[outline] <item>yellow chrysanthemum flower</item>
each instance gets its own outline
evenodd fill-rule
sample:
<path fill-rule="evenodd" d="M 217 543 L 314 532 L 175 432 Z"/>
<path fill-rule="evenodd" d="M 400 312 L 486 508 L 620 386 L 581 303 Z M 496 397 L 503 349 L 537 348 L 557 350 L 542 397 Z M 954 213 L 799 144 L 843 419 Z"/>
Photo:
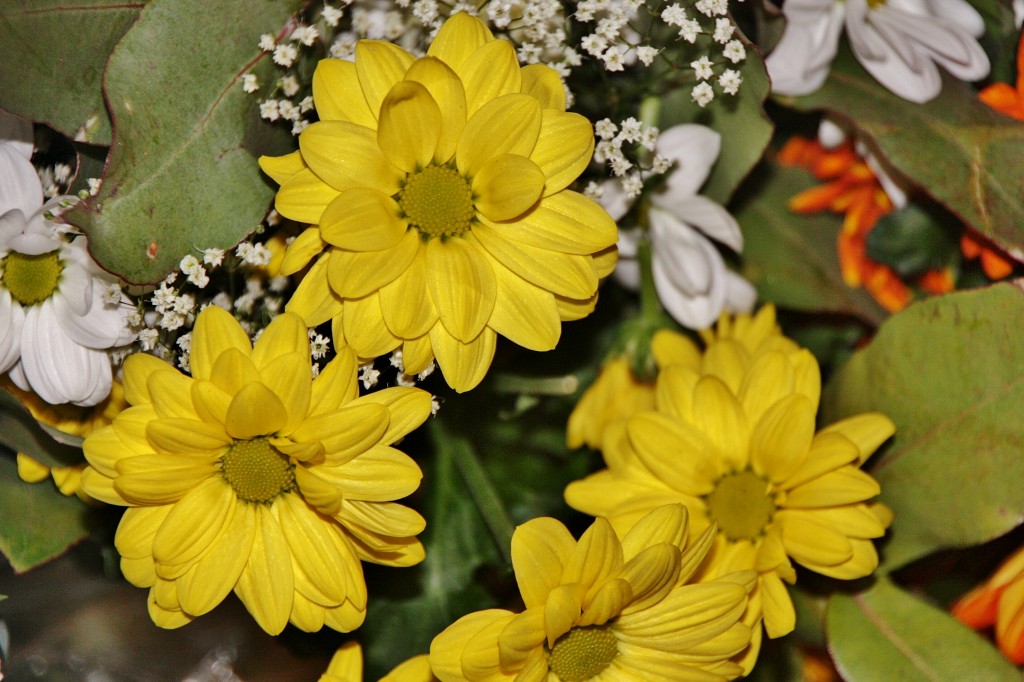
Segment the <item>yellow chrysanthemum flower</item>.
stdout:
<path fill-rule="evenodd" d="M 363 682 L 363 660 L 361 646 L 356 642 L 350 641 L 340 647 L 333 656 L 325 673 L 320 677 L 318 682 Z M 411 658 L 400 664 L 378 681 L 380 682 L 436 682 L 429 665 L 428 656 L 424 654 Z"/>
<path fill-rule="evenodd" d="M 551 350 L 559 339 L 562 320 L 580 319 L 593 310 L 599 280 L 615 267 L 616 224 L 596 202 L 566 188 L 588 165 L 594 146 L 591 124 L 582 116 L 566 112 L 564 90 L 558 75 L 546 65 L 519 66 L 512 43 L 495 38 L 480 20 L 460 12 L 446 21 L 422 59 L 384 41 L 361 40 L 353 62 L 337 59 L 321 60 L 313 77 L 313 97 L 319 120 L 299 135 L 299 151 L 282 157 L 262 157 L 261 168 L 281 185 L 276 201 L 277 211 L 292 220 L 313 224 L 291 244 L 281 269 L 285 275 L 300 271 L 316 258 L 287 306 L 311 327 L 332 319 L 336 344 L 351 346 L 360 357 L 369 358 L 402 348 L 405 373 L 422 372 L 435 357 L 449 385 L 461 392 L 478 385 L 490 366 L 499 334 L 531 350 Z"/>
<path fill-rule="evenodd" d="M 606 519 L 598 518 L 577 543 L 561 523 L 551 518 L 536 518 L 515 529 L 512 542 L 513 567 L 526 610 L 519 614 L 497 608 L 462 617 L 433 640 L 429 660 L 436 676 L 444 682 L 498 682 L 502 681 L 609 682 L 652 680 L 724 680 L 736 678 L 743 670 L 729 659 L 748 647 L 752 630 L 741 622 L 755 575 L 747 570 L 698 584 L 688 584 L 710 547 L 714 531 L 707 531 L 686 550 L 687 516 L 685 508 L 675 503 L 650 512 L 619 539 Z"/>
<path fill-rule="evenodd" d="M 807 350 L 790 350 L 791 340 L 766 334 L 751 355 L 736 338 L 719 338 L 706 350 L 701 372 L 682 363 L 664 368 L 658 376 L 654 410 L 611 425 L 602 450 L 608 468 L 567 486 L 565 498 L 572 507 L 590 514 L 608 516 L 617 529 L 624 529 L 653 507 L 672 502 L 684 503 L 690 511 L 694 533 L 717 524 L 715 541 L 703 577 L 743 569 L 756 569 L 759 581 L 746 622 L 755 622 L 762 608 L 766 633 L 773 638 L 792 631 L 795 621 L 794 608 L 782 581 L 793 583 L 796 577 L 790 558 L 819 573 L 844 580 L 867 576 L 877 566 L 877 555 L 871 539 L 883 535 L 890 520 L 888 509 L 870 500 L 880 492 L 878 483 L 859 467 L 895 429 L 886 416 L 874 413 L 848 418 L 815 434 L 815 418 L 821 390 L 817 363 Z"/>
<path fill-rule="evenodd" d="M 127 506 L 115 538 L 125 576 L 134 585 L 150 588 L 149 609 L 154 622 L 167 629 L 181 626 L 214 608 L 232 589 L 264 630 L 276 635 L 289 621 L 306 632 L 326 626 L 346 632 L 358 627 L 365 617 L 366 591 L 360 560 L 395 566 L 417 564 L 425 555 L 416 536 L 425 525 L 417 512 L 393 502 L 417 489 L 422 473 L 414 461 L 390 446 L 421 424 L 430 414 L 430 395 L 420 389 L 395 387 L 357 398 L 357 359 L 343 351 L 313 379 L 306 326 L 297 315 L 285 313 L 269 323 L 254 347 L 235 318 L 214 305 L 198 314 L 193 334 L 190 378 L 159 359 L 145 354 L 130 355 L 124 366 L 125 394 L 130 406 L 109 425 L 85 438 L 84 451 L 90 466 L 82 475 L 85 492 L 106 503 Z"/>

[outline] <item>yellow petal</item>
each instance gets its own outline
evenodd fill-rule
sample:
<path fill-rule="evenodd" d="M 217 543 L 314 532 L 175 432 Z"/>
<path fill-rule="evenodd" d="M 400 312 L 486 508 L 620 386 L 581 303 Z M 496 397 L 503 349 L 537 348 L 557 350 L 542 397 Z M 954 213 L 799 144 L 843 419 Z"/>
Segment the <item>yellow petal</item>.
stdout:
<path fill-rule="evenodd" d="M 455 70 L 465 86 L 468 112 L 470 117 L 483 106 L 501 96 L 522 93 L 522 79 L 515 49 L 510 42 L 503 40 L 495 40 L 485 44 L 475 51 Z"/>
<path fill-rule="evenodd" d="M 861 465 L 883 443 L 895 432 L 895 425 L 888 417 L 880 413 L 864 413 L 847 418 L 822 429 L 821 433 L 839 433 L 845 436 L 858 447 L 860 454 L 858 461 Z"/>
<path fill-rule="evenodd" d="M 403 359 L 404 371 L 408 374 L 417 374 L 427 369 L 434 362 L 434 357 L 428 333 L 414 339 L 406 339 L 403 344 Z"/>
<path fill-rule="evenodd" d="M 700 374 L 689 367 L 681 364 L 667 366 L 660 371 L 657 377 L 655 391 L 655 403 L 659 412 L 685 422 L 693 423 L 693 412 L 694 392 L 697 384 L 701 378 Z"/>
<path fill-rule="evenodd" d="M 429 336 L 432 349 L 447 383 L 458 392 L 465 392 L 477 386 L 483 379 L 491 365 L 496 347 L 496 333 L 490 328 L 485 326 L 476 338 L 467 343 L 463 343 L 448 333 L 441 324 L 437 324 L 431 330 Z"/>
<path fill-rule="evenodd" d="M 464 663 L 467 646 L 480 633 L 493 634 L 493 662 L 485 662 L 476 656 L 471 656 L 468 660 L 470 667 L 467 672 L 477 673 L 481 662 L 488 672 L 495 672 L 499 669 L 497 637 L 516 615 L 508 611 L 499 609 L 488 609 L 471 613 L 460 618 L 446 628 L 432 640 L 430 647 L 430 663 L 435 675 L 444 680 L 460 680 L 467 679 L 464 670 Z M 483 652 L 488 652 L 490 647 L 482 647 Z"/>
<path fill-rule="evenodd" d="M 615 223 L 599 204 L 580 194 L 568 191 L 546 197 L 529 211 L 505 222 L 495 223 L 485 216 L 484 221 L 492 229 L 508 239 L 527 246 L 568 254 L 586 255 L 595 253 L 615 244 L 618 236 Z"/>
<path fill-rule="evenodd" d="M 304 597 L 302 593 L 297 590 L 294 594 L 291 612 L 289 618 L 290 623 L 303 632 L 316 632 L 324 627 L 326 608 Z"/>
<path fill-rule="evenodd" d="M 548 66 L 540 64 L 530 64 L 521 68 L 522 87 L 521 91 L 536 98 L 544 109 L 554 109 L 564 113 L 566 106 L 565 88 L 558 73 Z"/>
<path fill-rule="evenodd" d="M 814 434 L 815 418 L 815 409 L 807 398 L 801 395 L 791 395 L 780 400 L 768 409 L 752 429 L 750 441 L 750 462 L 754 471 L 774 482 L 783 482 L 796 471 L 806 461 Z"/>
<path fill-rule="evenodd" d="M 299 145 L 305 159 L 313 173 L 335 190 L 340 191 L 354 187 L 365 187 L 377 190 L 390 196 L 399 190 L 399 181 L 403 174 L 387 160 L 377 143 L 375 130 L 343 121 L 321 121 L 311 125 L 299 135 Z"/>
<path fill-rule="evenodd" d="M 356 43 L 355 56 L 355 64 L 360 85 L 368 107 L 374 117 L 378 117 L 384 99 L 393 86 L 402 79 L 405 73 L 414 60 L 413 56 L 393 43 L 377 40 L 361 40 Z"/>
<path fill-rule="evenodd" d="M 282 185 L 294 175 L 307 167 L 300 152 L 296 151 L 282 156 L 261 156 L 258 160 L 261 169 L 278 184 Z"/>
<path fill-rule="evenodd" d="M 191 388 L 191 394 L 192 402 L 200 419 L 206 423 L 217 424 L 223 424 L 226 418 L 228 408 L 232 397 L 216 385 L 209 381 L 193 381 Z"/>
<path fill-rule="evenodd" d="M 429 292 L 442 324 L 451 336 L 467 344 L 479 335 L 491 314 L 496 296 L 496 285 L 494 271 L 475 240 L 469 237 L 444 240 L 433 239 L 428 242 L 426 248 L 426 277 Z"/>
<path fill-rule="evenodd" d="M 548 647 L 553 646 L 554 642 L 578 623 L 582 610 L 582 603 L 585 591 L 584 586 L 575 583 L 558 585 L 550 592 L 544 605 L 545 625 Z"/>
<path fill-rule="evenodd" d="M 344 581 L 338 578 L 338 567 L 351 558 L 340 553 L 330 537 L 332 522 L 321 516 L 297 495 L 284 495 L 277 506 L 281 526 L 288 529 L 284 535 L 291 551 L 291 555 L 318 590 L 332 600 L 331 605 L 340 604 L 346 597 L 347 592 Z"/>
<path fill-rule="evenodd" d="M 390 447 L 377 446 L 339 467 L 322 467 L 317 471 L 322 477 L 341 488 L 346 499 L 387 502 L 407 496 L 418 488 L 422 475 L 420 468 L 410 457 Z"/>
<path fill-rule="evenodd" d="M 358 395 L 357 375 L 358 371 L 358 361 L 351 349 L 338 349 L 336 356 L 321 371 L 313 381 L 309 416 L 318 415 L 333 411 L 352 400 Z"/>
<path fill-rule="evenodd" d="M 375 404 L 379 404 L 387 408 L 389 416 L 386 430 L 380 435 L 380 442 L 386 445 L 391 445 L 410 433 L 424 423 L 431 413 L 431 394 L 419 388 L 397 386 L 374 391 L 352 402 L 352 407 Z"/>
<path fill-rule="evenodd" d="M 542 123 L 536 145 L 530 157 L 541 169 L 547 178 L 545 196 L 550 196 L 563 190 L 579 177 L 589 164 L 593 155 L 594 145 L 593 130 L 589 121 L 584 117 L 574 113 L 544 109 L 542 117 Z"/>
<path fill-rule="evenodd" d="M 586 605 L 578 621 L 578 626 L 602 625 L 619 616 L 625 606 L 633 600 L 634 594 L 630 582 L 621 578 L 616 578 L 603 583 L 592 596 L 588 596 Z"/>
<path fill-rule="evenodd" d="M 236 507 L 240 504 L 230 486 L 221 477 L 211 477 L 204 481 L 176 503 L 154 536 L 153 547 L 153 557 L 158 564 L 177 565 L 191 562 L 203 556 L 223 533 L 230 523 Z"/>
<path fill-rule="evenodd" d="M 293 439 L 299 443 L 320 443 L 323 447 L 330 466 L 341 465 L 379 443 L 388 426 L 389 413 L 382 405 L 354 401 L 333 412 L 326 412 L 305 419 L 292 435 Z"/>
<path fill-rule="evenodd" d="M 868 576 L 875 571 L 878 565 L 878 556 L 874 544 L 869 540 L 851 538 L 850 542 L 852 549 L 852 554 L 850 558 L 838 564 L 832 565 L 804 564 L 809 568 L 823 575 L 840 580 L 854 580 Z"/>
<path fill-rule="evenodd" d="M 306 229 L 297 236 L 288 247 L 280 267 L 281 274 L 286 276 L 297 273 L 308 265 L 311 260 L 327 248 L 326 242 L 321 238 L 319 228 L 314 226 Z"/>
<path fill-rule="evenodd" d="M 714 455 L 711 444 L 703 434 L 688 424 L 670 419 L 658 413 L 651 412 L 635 415 L 629 419 L 626 426 L 629 439 L 644 466 L 658 479 L 674 490 L 699 497 L 713 491 L 713 483 L 721 473 L 721 464 Z"/>
<path fill-rule="evenodd" d="M 173 504 L 204 481 L 218 473 L 214 460 L 202 460 L 164 455 L 146 455 L 122 459 L 118 464 L 119 475 L 114 481 L 114 487 L 126 501 L 134 505 L 158 505 Z"/>
<path fill-rule="evenodd" d="M 279 398 L 286 411 L 286 421 L 276 432 L 286 437 L 306 418 L 310 404 L 312 387 L 310 357 L 309 353 L 292 353 L 278 358 L 266 366 L 261 373 L 263 385 Z"/>
<path fill-rule="evenodd" d="M 582 299 L 573 299 L 557 295 L 555 296 L 560 318 L 564 321 L 573 321 L 581 319 L 587 316 L 593 312 L 596 306 L 598 296 L 595 292 L 593 296 Z"/>
<path fill-rule="evenodd" d="M 146 437 L 157 452 L 168 455 L 178 455 L 184 453 L 198 453 L 214 455 L 231 443 L 230 437 L 217 425 L 190 419 L 156 419 L 146 425 Z"/>
<path fill-rule="evenodd" d="M 596 292 L 598 280 L 593 260 L 587 256 L 567 254 L 529 246 L 506 239 L 501 233 L 500 226 L 483 223 L 474 227 L 473 234 L 491 256 L 514 273 L 526 280 L 552 293 L 570 298 L 583 299 L 590 297 Z"/>
<path fill-rule="evenodd" d="M 170 371 L 176 374 L 180 374 L 169 363 L 154 356 L 144 353 L 133 353 L 126 358 L 124 365 L 124 384 L 125 398 L 130 405 L 138 405 L 151 403 L 152 399 L 149 391 L 148 382 L 151 374 Z"/>
<path fill-rule="evenodd" d="M 400 239 L 393 247 L 379 251 L 359 252 L 336 249 L 331 251 L 328 261 L 328 277 L 332 290 L 341 297 L 348 299 L 362 298 L 393 281 L 408 268 L 420 248 L 420 240 L 415 230 L 409 230 L 404 232 Z"/>
<path fill-rule="evenodd" d="M 135 558 L 152 558 L 152 544 L 154 536 L 170 511 L 172 507 L 169 505 L 156 507 L 139 507 L 126 510 L 122 516 L 115 535 L 115 546 L 118 552 L 122 557 Z"/>
<path fill-rule="evenodd" d="M 380 302 L 383 319 L 391 333 L 398 337 L 406 340 L 424 336 L 438 319 L 438 315 L 427 289 L 426 266 L 426 250 L 420 249 L 407 269 L 393 281 L 380 289 Z"/>
<path fill-rule="evenodd" d="M 50 467 L 46 465 L 39 463 L 23 453 L 18 452 L 16 456 L 18 475 L 21 480 L 30 483 L 38 483 L 48 478 L 50 474 Z"/>
<path fill-rule="evenodd" d="M 554 295 L 526 281 L 503 266 L 493 267 L 496 278 L 496 292 L 495 303 L 488 324 L 494 331 L 523 347 L 537 351 L 545 351 L 553 349 L 560 338 L 561 324 Z"/>
<path fill-rule="evenodd" d="M 236 349 L 232 348 L 220 354 L 209 373 L 209 380 L 227 394 L 232 396 L 245 385 L 260 380 L 258 371 L 250 358 L 251 353 L 243 353 Z"/>
<path fill-rule="evenodd" d="M 325 610 L 325 617 L 324 624 L 333 629 L 340 632 L 350 632 L 361 626 L 365 620 L 366 612 L 365 608 L 358 608 L 353 605 L 351 601 L 348 601 L 337 607 Z"/>
<path fill-rule="evenodd" d="M 700 351 L 695 343 L 686 335 L 667 329 L 659 329 L 653 336 L 651 342 L 651 349 L 659 369 L 663 370 L 669 366 L 679 364 L 697 371 L 700 366 Z"/>
<path fill-rule="evenodd" d="M 344 682 L 363 680 L 362 650 L 358 642 L 348 641 L 339 648 L 333 656 L 325 673 L 328 682 L 332 681 L 336 678 Z"/>
<path fill-rule="evenodd" d="M 675 585 L 680 569 L 680 553 L 677 547 L 667 544 L 657 544 L 648 547 L 636 555 L 623 568 L 619 576 L 631 587 L 631 599 L 620 607 L 620 612 L 625 615 L 646 609 L 662 600 Z"/>
<path fill-rule="evenodd" d="M 228 434 L 235 439 L 246 440 L 275 433 L 281 430 L 287 422 L 288 416 L 287 409 L 278 396 L 272 391 L 261 383 L 249 383 L 237 392 L 230 403 L 224 426 Z"/>
<path fill-rule="evenodd" d="M 576 542 L 563 524 L 552 518 L 539 516 L 517 527 L 512 537 L 511 548 L 512 563 L 519 589 L 527 609 L 541 607 L 546 603 L 549 593 L 560 584 L 564 569 L 576 547 Z"/>
<path fill-rule="evenodd" d="M 190 352 L 190 367 L 193 378 L 198 380 L 209 379 L 215 361 L 223 352 L 234 348 L 247 357 L 251 352 L 251 345 L 248 336 L 231 314 L 217 306 L 207 306 L 197 317 L 194 327 Z"/>
<path fill-rule="evenodd" d="M 476 209 L 488 219 L 494 221 L 510 220 L 521 215 L 537 202 L 543 192 L 545 181 L 544 174 L 536 164 L 526 157 L 509 154 L 502 154 L 492 158 L 482 166 L 472 181 L 472 191 L 477 198 L 474 203 Z"/>
<path fill-rule="evenodd" d="M 778 487 L 784 490 L 788 490 L 808 482 L 828 472 L 832 471 L 859 460 L 859 450 L 849 439 L 837 432 L 827 433 L 822 431 L 817 433 L 813 438 L 808 456 L 801 467 L 797 470 Z"/>
<path fill-rule="evenodd" d="M 544 621 L 544 613 L 542 608 L 536 607 L 518 614 L 509 622 L 499 635 L 498 641 L 501 665 L 507 669 L 516 669 L 525 662 L 533 650 L 541 647 L 545 640 Z"/>
<path fill-rule="evenodd" d="M 737 394 L 741 401 L 751 425 L 756 424 L 767 411 L 780 400 L 794 394 L 794 381 L 795 373 L 792 365 L 784 354 L 776 351 L 764 354 L 754 358 Z"/>
<path fill-rule="evenodd" d="M 710 439 L 726 469 L 741 470 L 747 466 L 749 428 L 746 417 L 738 401 L 724 383 L 715 377 L 704 377 L 698 381 L 694 390 L 693 423 Z"/>
<path fill-rule="evenodd" d="M 813 566 L 838 564 L 850 558 L 853 552 L 849 539 L 842 534 L 820 523 L 810 514 L 788 514 L 777 521 L 781 527 L 782 539 L 788 555 L 800 563 Z"/>
<path fill-rule="evenodd" d="M 319 223 L 320 217 L 328 204 L 336 198 L 340 188 L 333 187 L 307 167 L 287 180 L 278 191 L 275 200 L 275 207 L 282 216 L 303 223 Z"/>
<path fill-rule="evenodd" d="M 786 500 L 786 508 L 805 508 L 828 507 L 865 501 L 879 494 L 880 487 L 877 481 L 868 474 L 852 466 L 845 466 L 814 479 L 789 491 Z"/>
<path fill-rule="evenodd" d="M 320 235 L 324 241 L 340 248 L 358 252 L 386 250 L 396 245 L 408 229 L 407 221 L 399 216 L 400 208 L 392 198 L 376 190 L 365 188 L 352 188 L 342 192 L 326 209 L 320 221 Z"/>
<path fill-rule="evenodd" d="M 566 563 L 561 579 L 562 583 L 579 583 L 589 592 L 591 588 L 600 584 L 621 568 L 623 561 L 623 557 L 621 545 L 606 518 L 597 518 L 582 535 Z"/>
<path fill-rule="evenodd" d="M 428 55 L 442 60 L 453 69 L 458 69 L 468 57 L 485 44 L 494 40 L 492 33 L 481 19 L 460 11 L 444 22 L 428 49 Z"/>
<path fill-rule="evenodd" d="M 277 437 L 269 439 L 269 443 L 283 455 L 299 462 L 312 463 L 310 462 L 321 463 L 326 455 L 326 450 L 320 442 L 309 442 L 297 443 L 288 438 Z"/>
<path fill-rule="evenodd" d="M 395 84 L 388 92 L 381 107 L 377 138 L 380 148 L 391 163 L 406 173 L 411 173 L 427 165 L 433 160 L 442 131 L 442 115 L 439 107 L 426 87 L 415 81 L 404 80 Z"/>
<path fill-rule="evenodd" d="M 312 80 L 313 99 L 319 120 L 327 121 L 334 120 L 347 121 L 359 125 L 372 128 L 376 127 L 376 113 L 371 111 L 363 95 L 355 63 L 349 60 L 328 58 L 320 61 L 315 69 Z"/>
<path fill-rule="evenodd" d="M 681 550 L 686 547 L 688 515 L 687 509 L 681 504 L 671 504 L 654 509 L 633 526 L 622 539 L 622 544 L 624 559 L 630 560 L 649 547 L 658 544 L 670 544 Z"/>
<path fill-rule="evenodd" d="M 343 325 L 345 342 L 362 358 L 373 358 L 390 352 L 401 345 L 401 339 L 391 334 L 382 320 L 379 295 L 374 293 L 364 298 L 347 300 L 345 304 L 345 313 L 341 320 Z"/>
<path fill-rule="evenodd" d="M 542 119 L 540 107 L 536 99 L 522 94 L 510 94 L 489 102 L 469 118 L 458 143 L 456 151 L 456 161 L 458 169 L 464 176 L 473 177 L 491 159 L 501 154 L 514 154 L 528 157 L 533 150 L 540 131 Z"/>
<path fill-rule="evenodd" d="M 204 557 L 188 572 L 178 580 L 177 588 L 179 601 L 183 610 L 193 616 L 203 615 L 219 604 L 233 589 L 250 555 L 256 531 L 256 511 L 253 505 L 238 505 L 230 524 Z"/>
<path fill-rule="evenodd" d="M 600 279 L 603 279 L 612 274 L 617 264 L 619 255 L 617 245 L 612 245 L 592 255 L 595 268 Z"/>
<path fill-rule="evenodd" d="M 438 164 L 444 165 L 454 156 L 458 140 L 461 135 L 467 119 L 465 90 L 461 81 L 453 70 L 441 60 L 428 56 L 415 61 L 405 75 L 405 80 L 418 82 L 426 88 L 438 106 L 441 114 L 441 130 L 433 160 Z"/>
<path fill-rule="evenodd" d="M 303 278 L 286 306 L 286 311 L 295 313 L 302 317 L 308 327 L 315 327 L 342 314 L 342 300 L 330 287 L 328 274 L 330 258 L 325 255 L 317 260 Z"/>
<path fill-rule="evenodd" d="M 249 560 L 239 577 L 235 592 L 259 625 L 271 635 L 277 635 L 283 630 L 288 621 L 294 593 L 294 577 L 291 565 L 289 548 L 279 523 L 268 508 L 261 505 L 257 508 L 257 528 Z"/>
<path fill-rule="evenodd" d="M 304 355 L 309 355 L 309 342 L 306 327 L 301 318 L 295 314 L 285 313 L 274 318 L 260 336 L 254 347 L 251 359 L 255 367 L 262 373 L 272 362 L 281 357 L 297 354 Z"/>

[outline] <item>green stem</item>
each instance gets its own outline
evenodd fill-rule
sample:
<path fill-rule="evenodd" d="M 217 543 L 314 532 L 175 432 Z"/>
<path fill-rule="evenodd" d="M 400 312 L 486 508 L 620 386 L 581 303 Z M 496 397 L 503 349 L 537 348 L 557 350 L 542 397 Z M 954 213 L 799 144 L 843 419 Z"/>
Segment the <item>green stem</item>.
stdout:
<path fill-rule="evenodd" d="M 563 396 L 571 395 L 579 389 L 579 379 L 574 375 L 570 375 L 551 377 L 535 377 L 511 374 L 496 374 L 492 380 L 490 388 L 498 393 L 509 394 L 517 394 Z"/>
<path fill-rule="evenodd" d="M 640 285 L 639 291 L 640 303 L 640 318 L 646 326 L 656 327 L 663 325 L 664 317 L 653 277 L 652 254 L 650 241 L 645 230 L 637 246 L 637 260 L 639 269 Z"/>
<path fill-rule="evenodd" d="M 515 526 L 504 504 L 487 475 L 473 447 L 465 437 L 454 434 L 448 429 L 443 420 L 434 418 L 428 423 L 432 438 L 438 451 L 446 450 L 453 460 L 486 524 L 504 561 L 511 565 L 511 540 Z"/>

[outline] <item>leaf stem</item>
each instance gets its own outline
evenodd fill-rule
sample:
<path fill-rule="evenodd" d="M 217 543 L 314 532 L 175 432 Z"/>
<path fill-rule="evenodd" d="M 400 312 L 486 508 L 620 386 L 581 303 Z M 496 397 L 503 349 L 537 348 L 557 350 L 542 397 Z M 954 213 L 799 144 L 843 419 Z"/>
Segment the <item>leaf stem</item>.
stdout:
<path fill-rule="evenodd" d="M 511 540 L 515 526 L 504 504 L 490 480 L 470 442 L 463 436 L 452 433 L 447 427 L 442 419 L 433 419 L 428 423 L 432 439 L 439 452 L 446 451 L 453 460 L 486 524 L 501 556 L 507 564 L 511 564 Z"/>

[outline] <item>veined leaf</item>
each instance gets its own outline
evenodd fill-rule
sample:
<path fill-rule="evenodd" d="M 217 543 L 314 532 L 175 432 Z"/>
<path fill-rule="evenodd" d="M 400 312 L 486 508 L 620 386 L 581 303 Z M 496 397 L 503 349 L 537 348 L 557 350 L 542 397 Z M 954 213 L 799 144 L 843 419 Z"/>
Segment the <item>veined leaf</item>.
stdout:
<path fill-rule="evenodd" d="M 296 0 L 238 0 L 213 4 L 196 0 L 153 0 L 111 54 L 105 76 L 105 88 L 116 131 L 100 192 L 63 216 L 88 234 L 91 253 L 103 267 L 133 283 L 160 281 L 188 253 L 210 247 L 229 248 L 256 229 L 275 191 L 261 174 L 255 157 L 272 149 L 271 141 L 281 133 L 259 119 L 256 98 L 242 90 L 241 77 L 258 62 L 269 63 L 258 47 L 259 35 L 281 26 L 300 3 Z"/>
<path fill-rule="evenodd" d="M 883 568 L 891 570 L 939 549 L 979 544 L 1003 534 L 1024 521 L 1024 461 L 1020 450 L 1024 435 L 1024 345 L 1020 344 L 1024 321 L 1024 292 L 1010 283 L 937 297 L 912 305 L 883 324 L 870 344 L 859 352 L 833 377 L 822 396 L 823 423 L 866 411 L 882 411 L 897 425 L 894 439 L 881 456 L 869 462 L 869 470 L 881 485 L 881 498 L 896 514 L 883 550 Z"/>

